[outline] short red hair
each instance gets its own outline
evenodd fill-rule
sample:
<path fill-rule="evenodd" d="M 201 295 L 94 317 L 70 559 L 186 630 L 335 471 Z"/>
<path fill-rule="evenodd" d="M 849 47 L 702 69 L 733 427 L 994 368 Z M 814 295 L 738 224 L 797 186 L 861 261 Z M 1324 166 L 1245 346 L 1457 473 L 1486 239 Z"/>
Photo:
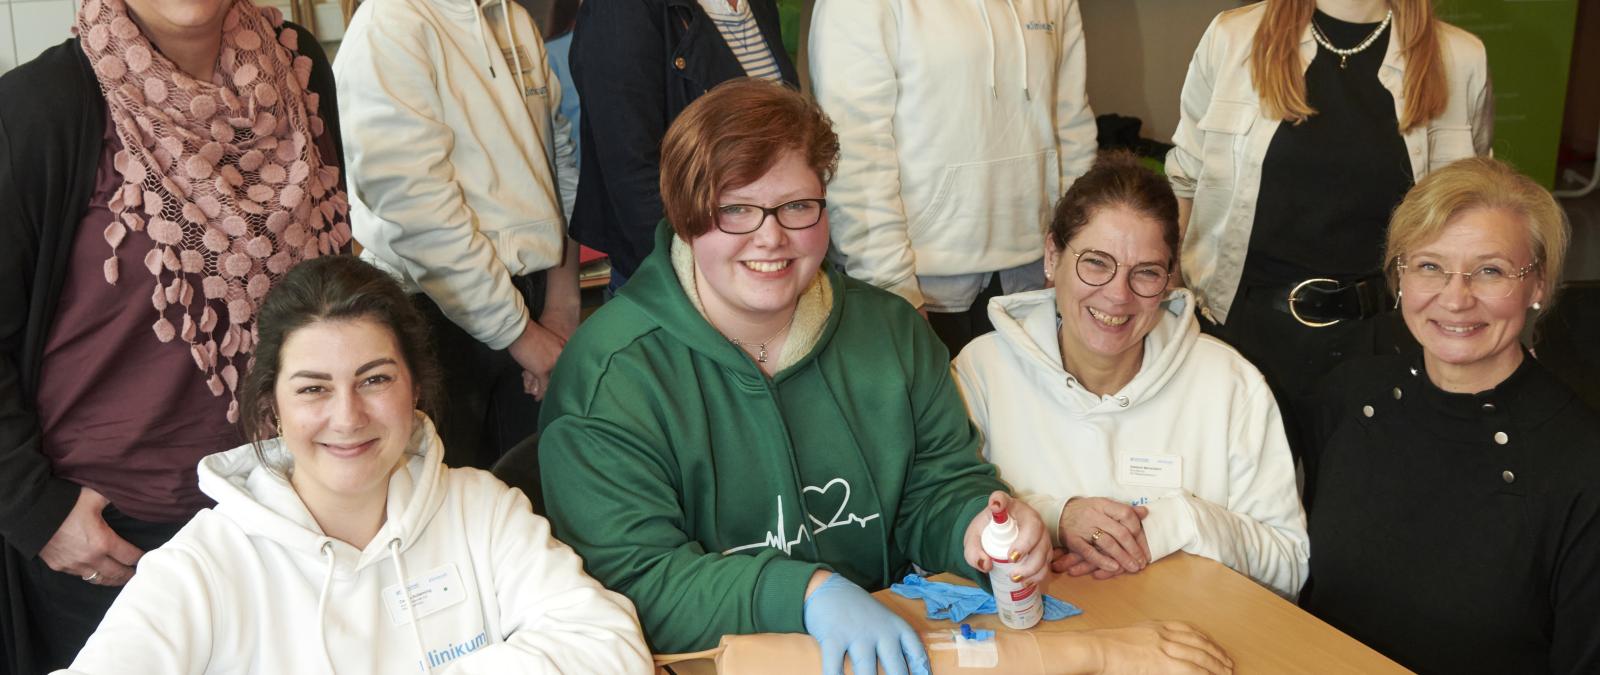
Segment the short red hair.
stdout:
<path fill-rule="evenodd" d="M 662 143 L 659 184 L 665 215 L 679 237 L 690 241 L 713 228 L 718 197 L 723 191 L 748 185 L 767 173 L 787 151 L 797 151 L 824 186 L 830 181 L 838 164 L 839 142 L 828 118 L 812 100 L 785 85 L 765 80 L 742 78 L 720 84 L 688 106 L 670 126 Z"/>

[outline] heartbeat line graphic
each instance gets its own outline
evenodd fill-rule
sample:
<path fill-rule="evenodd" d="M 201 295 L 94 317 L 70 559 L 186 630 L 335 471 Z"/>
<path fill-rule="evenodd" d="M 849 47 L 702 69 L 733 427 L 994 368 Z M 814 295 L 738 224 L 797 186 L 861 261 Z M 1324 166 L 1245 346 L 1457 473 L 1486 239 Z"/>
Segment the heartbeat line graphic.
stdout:
<path fill-rule="evenodd" d="M 807 486 L 803 488 L 803 492 L 825 495 L 836 485 L 844 487 L 844 496 L 832 518 L 826 523 L 807 513 L 808 518 L 815 524 L 814 533 L 819 534 L 831 528 L 854 523 L 864 528 L 870 520 L 879 518 L 881 514 L 873 514 L 864 518 L 853 513 L 847 514 L 843 513 L 850 503 L 851 489 L 849 482 L 842 478 L 835 478 L 821 487 Z"/>
<path fill-rule="evenodd" d="M 797 525 L 794 539 L 788 539 L 782 496 L 777 497 L 777 517 L 776 528 L 765 533 L 761 541 L 730 548 L 724 551 L 724 555 L 767 547 L 780 549 L 788 556 L 794 546 L 805 540 L 808 536 L 814 539 L 817 535 L 836 527 L 854 525 L 865 528 L 870 521 L 880 518 L 880 513 L 861 516 L 854 513 L 846 513 L 852 492 L 849 482 L 842 478 L 835 478 L 822 486 L 804 486 L 802 492 L 826 495 L 836 486 L 843 487 L 843 496 L 836 511 L 826 523 L 809 513 L 805 514 L 813 526 L 809 531 L 803 523 Z"/>
<path fill-rule="evenodd" d="M 776 548 L 789 555 L 793 546 L 801 542 L 808 534 L 804 525 L 798 526 L 795 538 L 791 540 L 786 540 L 783 533 L 785 529 L 782 498 L 780 495 L 777 499 L 777 532 L 768 531 L 762 541 L 730 548 L 724 551 L 725 555 L 736 553 L 741 551 L 766 547 Z"/>

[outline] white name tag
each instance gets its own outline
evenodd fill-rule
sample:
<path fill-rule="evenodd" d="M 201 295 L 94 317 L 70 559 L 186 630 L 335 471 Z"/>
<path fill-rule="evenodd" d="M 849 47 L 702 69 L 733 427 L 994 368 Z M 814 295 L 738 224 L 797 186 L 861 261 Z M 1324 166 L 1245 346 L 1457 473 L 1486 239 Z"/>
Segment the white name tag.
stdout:
<path fill-rule="evenodd" d="M 408 593 L 403 593 L 399 583 L 383 588 L 383 596 L 387 610 L 394 625 L 399 626 L 410 622 L 411 614 L 407 609 L 408 600 L 414 608 L 416 617 L 420 619 L 461 602 L 467 597 L 455 564 L 447 564 L 406 583 Z"/>
<path fill-rule="evenodd" d="M 1164 488 L 1182 488 L 1182 456 L 1167 454 L 1126 454 L 1118 457 L 1118 482 L 1129 485 Z"/>

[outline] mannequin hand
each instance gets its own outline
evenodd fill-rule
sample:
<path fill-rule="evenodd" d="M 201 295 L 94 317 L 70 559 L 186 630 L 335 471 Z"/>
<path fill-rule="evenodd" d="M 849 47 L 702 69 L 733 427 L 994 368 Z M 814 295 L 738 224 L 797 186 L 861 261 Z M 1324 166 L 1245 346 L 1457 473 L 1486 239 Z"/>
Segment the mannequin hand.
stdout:
<path fill-rule="evenodd" d="M 142 556 L 144 552 L 120 537 L 105 523 L 102 513 L 109 502 L 97 491 L 83 486 L 73 508 L 55 533 L 41 550 L 39 556 L 52 570 L 87 578 L 97 574 L 91 583 L 108 586 L 120 586 L 126 583 L 134 573 L 133 567 Z"/>
<path fill-rule="evenodd" d="M 803 614 L 806 631 L 820 643 L 824 675 L 842 675 L 844 658 L 847 654 L 855 673 L 877 673 L 879 665 L 887 675 L 909 675 L 926 675 L 930 675 L 929 659 L 919 637 L 907 623 L 861 588 L 838 574 L 830 574 L 805 598 Z"/>
<path fill-rule="evenodd" d="M 1044 583 L 1048 578 L 1051 546 L 1049 535 L 1036 511 L 1025 503 L 1015 500 L 1005 492 L 998 491 L 991 493 L 988 506 L 970 522 L 964 536 L 964 559 L 974 568 L 987 574 L 992 568 L 991 562 L 982 549 L 981 537 L 983 529 L 991 522 L 993 512 L 1004 508 L 1015 522 L 1018 530 L 1013 559 L 1017 566 L 1015 573 L 1020 583 L 1037 585 Z"/>
<path fill-rule="evenodd" d="M 1138 572 L 1148 564 L 1151 556 L 1141 522 L 1149 511 L 1144 507 L 1135 507 L 1113 500 L 1097 497 L 1079 497 L 1069 500 L 1059 520 L 1060 539 L 1068 550 L 1101 569 L 1110 572 Z"/>
<path fill-rule="evenodd" d="M 1234 662 L 1207 636 L 1187 624 L 1176 622 L 1149 621 L 1123 628 L 1088 631 L 1082 634 L 1095 641 L 1102 665 L 1097 672 L 1113 675 L 1140 673 L 1173 673 L 1219 675 L 1233 673 Z"/>

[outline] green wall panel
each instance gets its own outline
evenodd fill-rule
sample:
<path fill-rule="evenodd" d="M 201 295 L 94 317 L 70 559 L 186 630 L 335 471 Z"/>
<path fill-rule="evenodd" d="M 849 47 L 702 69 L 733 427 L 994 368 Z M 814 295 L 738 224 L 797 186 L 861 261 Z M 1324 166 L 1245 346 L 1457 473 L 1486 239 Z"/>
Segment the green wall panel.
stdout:
<path fill-rule="evenodd" d="M 1495 154 L 1548 187 L 1553 185 L 1579 0 L 1437 0 L 1436 7 L 1441 18 L 1481 37 L 1487 49 L 1495 98 Z"/>

